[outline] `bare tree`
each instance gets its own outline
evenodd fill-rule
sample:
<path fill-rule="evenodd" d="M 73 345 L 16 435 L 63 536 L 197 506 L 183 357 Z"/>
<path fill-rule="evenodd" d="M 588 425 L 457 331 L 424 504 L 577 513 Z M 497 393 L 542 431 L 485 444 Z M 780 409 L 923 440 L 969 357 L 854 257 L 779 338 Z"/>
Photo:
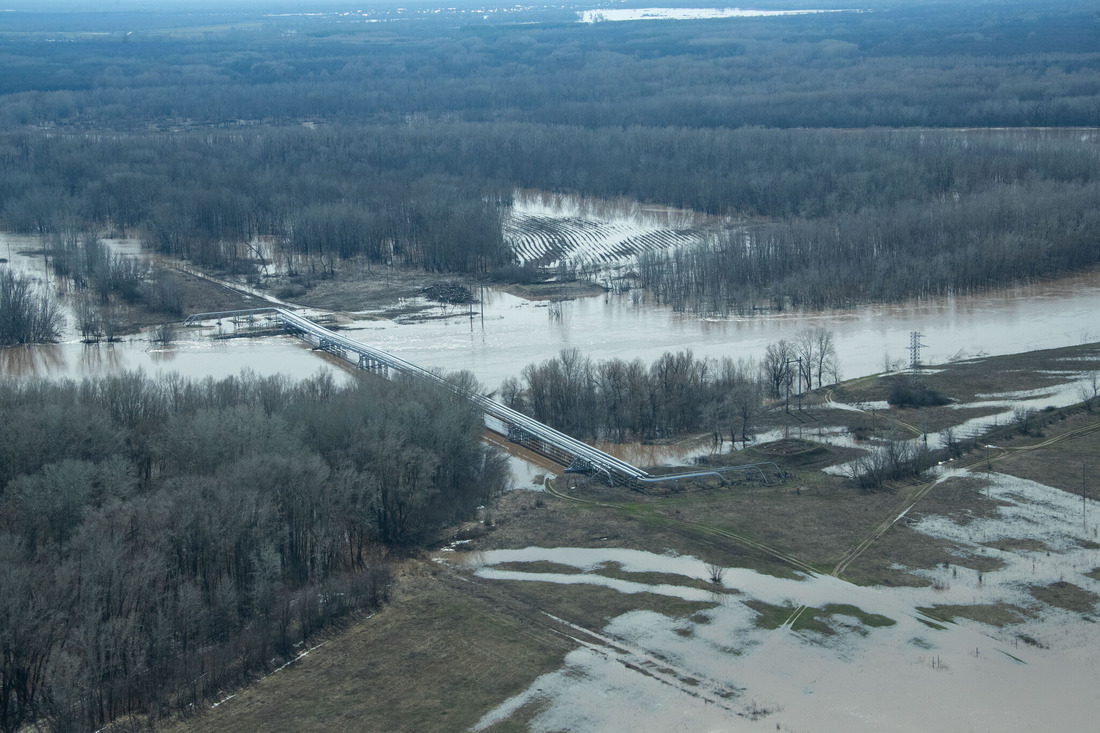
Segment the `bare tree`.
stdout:
<path fill-rule="evenodd" d="M 788 363 L 797 357 L 794 346 L 786 340 L 781 340 L 766 347 L 765 354 L 760 364 L 761 369 L 768 396 L 774 399 L 781 399 L 791 384 L 792 378 Z"/>
<path fill-rule="evenodd" d="M 50 299 L 48 290 L 41 288 L 28 276 L 17 274 L 5 267 L 0 273 L 0 345 L 50 342 L 57 339 L 64 323 L 64 315 L 56 301 Z"/>
<path fill-rule="evenodd" d="M 820 326 L 802 329 L 795 334 L 794 344 L 796 354 L 801 360 L 801 380 L 806 390 L 812 389 L 815 381 L 818 388 L 824 385 L 826 379 L 836 379 L 839 375 L 839 369 L 836 350 L 832 332 Z"/>
<path fill-rule="evenodd" d="M 731 391 L 727 398 L 725 405 L 730 423 L 731 440 L 737 440 L 736 433 L 740 432 L 740 440 L 747 443 L 750 439 L 754 432 L 755 425 L 763 409 L 762 391 L 759 384 L 754 381 L 747 381 L 740 384 Z"/>
<path fill-rule="evenodd" d="M 1030 435 L 1036 428 L 1036 423 L 1037 411 L 1033 408 L 1022 405 L 1018 405 L 1013 410 L 1013 418 L 1020 432 L 1025 435 Z"/>
<path fill-rule="evenodd" d="M 99 341 L 103 334 L 99 308 L 88 295 L 82 295 L 77 301 L 75 310 L 77 319 L 77 323 L 82 339 L 86 342 Z"/>

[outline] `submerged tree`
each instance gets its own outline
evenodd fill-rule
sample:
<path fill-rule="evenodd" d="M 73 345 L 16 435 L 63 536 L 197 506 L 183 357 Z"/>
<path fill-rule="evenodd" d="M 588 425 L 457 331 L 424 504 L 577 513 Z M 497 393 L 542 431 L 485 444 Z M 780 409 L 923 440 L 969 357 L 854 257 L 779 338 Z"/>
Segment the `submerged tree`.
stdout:
<path fill-rule="evenodd" d="M 53 342 L 58 338 L 64 322 L 63 312 L 57 302 L 50 299 L 48 292 L 41 288 L 28 276 L 15 273 L 6 267 L 0 274 L 0 345 Z"/>

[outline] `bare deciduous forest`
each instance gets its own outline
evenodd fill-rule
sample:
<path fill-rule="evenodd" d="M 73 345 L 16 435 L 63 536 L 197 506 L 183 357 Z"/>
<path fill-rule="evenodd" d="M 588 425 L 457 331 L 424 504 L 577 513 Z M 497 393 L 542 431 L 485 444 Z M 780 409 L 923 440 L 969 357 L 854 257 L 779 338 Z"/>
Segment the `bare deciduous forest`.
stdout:
<path fill-rule="evenodd" d="M 265 265 L 248 244 L 260 236 L 273 240 L 289 268 L 325 276 L 347 259 L 508 278 L 510 255 L 499 229 L 515 187 L 656 202 L 759 223 L 747 235 L 710 241 L 676 259 L 654 256 L 641 270 L 643 284 L 677 307 L 729 313 L 755 303 L 808 308 L 954 292 L 1096 265 L 1097 143 L 1067 129 L 1100 125 L 1096 12 L 1084 3 L 1048 11 L 1011 3 L 981 6 L 885 4 L 867 12 L 717 21 L 580 24 L 566 9 L 474 23 L 460 14 L 403 18 L 368 25 L 331 15 L 270 17 L 248 31 L 186 32 L 177 16 L 137 15 L 129 32 L 116 30 L 129 16 L 72 15 L 64 44 L 47 32 L 48 18 L 22 13 L 5 22 L 24 29 L 0 39 L 9 70 L 0 101 L 1 217 L 6 229 L 24 232 L 131 231 L 152 248 L 214 268 L 246 272 Z"/>
<path fill-rule="evenodd" d="M 573 436 L 622 442 L 679 436 L 691 432 L 709 431 L 717 443 L 728 435 L 730 441 L 750 440 L 767 401 L 774 400 L 839 381 L 838 357 L 830 330 L 815 326 L 798 332 L 792 342 L 782 340 L 769 346 L 762 361 L 697 359 L 690 351 L 664 354 L 647 367 L 639 358 L 628 362 L 621 359 L 594 362 L 578 349 L 568 349 L 540 364 L 530 364 L 522 369 L 521 379 L 507 379 L 500 388 L 501 402 Z"/>
<path fill-rule="evenodd" d="M 490 14 L 407 12 L 379 5 L 372 23 L 344 15 L 214 11 L 4 12 L 0 23 L 0 229 L 45 236 L 56 272 L 83 294 L 76 308 L 81 333 L 92 340 L 116 327 L 99 306 L 113 297 L 179 316 L 174 283 L 104 251 L 96 236 L 130 234 L 151 249 L 216 271 L 260 277 L 275 257 L 283 272 L 327 278 L 353 257 L 373 266 L 459 273 L 504 281 L 517 275 L 501 225 L 517 187 L 692 208 L 742 225 L 697 246 L 641 259 L 636 275 L 665 304 L 706 313 L 828 306 L 958 292 L 1095 267 L 1100 260 L 1100 19 L 1092 2 L 904 3 L 886 0 L 865 11 L 771 18 L 583 24 L 570 6 Z M 417 385 L 367 382 L 340 388 L 323 376 L 298 384 L 249 376 L 213 382 L 123 374 L 95 381 L 0 383 L 0 729 L 96 730 L 117 719 L 144 725 L 214 700 L 219 691 L 283 662 L 305 638 L 386 599 L 390 555 L 425 542 L 442 526 L 466 517 L 505 481 L 501 458 L 480 444 L 481 418 L 451 394 Z M 701 361 L 689 353 L 667 354 L 652 365 L 617 360 L 595 364 L 576 351 L 528 368 L 500 391 L 505 401 L 576 435 L 617 439 L 663 437 L 698 428 L 744 440 L 764 399 L 836 381 L 827 333 L 807 333 L 796 343 L 774 343 L 761 365 Z M 60 328 L 57 302 L 5 268 L 0 281 L 0 339 L 6 344 L 52 340 Z"/>
<path fill-rule="evenodd" d="M 316 632 L 384 601 L 390 586 L 390 554 L 428 539 L 500 490 L 507 475 L 501 456 L 480 442 L 481 418 L 470 403 L 441 388 L 372 380 L 341 388 L 325 373 L 297 385 L 280 378 L 243 377 L 194 383 L 175 376 L 153 380 L 137 372 L 97 380 L 0 384 L 0 473 L 5 487 L 0 497 L 0 693 L 0 727 L 9 732 L 33 723 L 58 730 L 96 729 L 119 717 L 152 721 L 172 713 L 182 714 L 284 659 Z"/>

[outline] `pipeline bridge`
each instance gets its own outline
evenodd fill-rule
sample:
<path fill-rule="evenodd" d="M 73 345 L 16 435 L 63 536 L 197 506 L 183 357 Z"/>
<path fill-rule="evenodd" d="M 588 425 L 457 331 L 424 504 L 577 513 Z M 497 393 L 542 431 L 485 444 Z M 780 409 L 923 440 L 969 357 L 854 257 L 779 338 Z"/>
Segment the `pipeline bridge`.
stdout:
<path fill-rule="evenodd" d="M 387 377 L 394 373 L 404 374 L 443 386 L 473 402 L 484 414 L 486 427 L 507 437 L 509 441 L 528 448 L 566 466 L 567 471 L 601 474 L 614 486 L 616 482 L 636 488 L 645 484 L 709 477 L 716 477 L 728 485 L 731 475 L 737 474 L 757 477 L 768 483 L 765 466 L 781 477 L 781 470 L 773 463 L 755 464 L 665 475 L 655 475 L 567 435 L 479 393 L 455 386 L 439 374 L 423 368 L 394 355 L 340 335 L 310 319 L 282 307 L 266 307 L 257 309 L 192 314 L 185 319 L 184 326 L 200 325 L 207 320 L 229 321 L 239 328 L 251 329 L 271 327 L 293 334 L 307 341 L 315 349 L 330 353 L 362 369 Z"/>

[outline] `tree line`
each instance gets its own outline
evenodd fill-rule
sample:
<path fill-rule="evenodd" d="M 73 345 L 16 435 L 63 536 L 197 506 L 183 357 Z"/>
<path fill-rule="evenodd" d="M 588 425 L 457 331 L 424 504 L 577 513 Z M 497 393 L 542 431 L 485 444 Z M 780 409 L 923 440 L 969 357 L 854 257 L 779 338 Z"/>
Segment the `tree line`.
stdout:
<path fill-rule="evenodd" d="M 796 218 L 780 224 L 763 224 L 727 232 L 697 246 L 668 253 L 647 253 L 638 259 L 639 282 L 662 301 L 679 309 L 705 313 L 750 313 L 761 305 L 775 309 L 842 307 L 860 303 L 964 293 L 1091 268 L 1100 263 L 1100 215 L 1096 214 L 1100 196 L 1098 183 L 1035 182 L 997 185 L 968 195 L 954 194 L 923 204 L 904 202 L 891 206 L 869 207 L 842 217 Z"/>
<path fill-rule="evenodd" d="M 524 367 L 519 378 L 505 379 L 499 390 L 499 398 L 506 405 L 574 437 L 621 442 L 666 438 L 699 431 L 711 432 L 716 443 L 728 435 L 731 441 L 750 441 L 767 404 L 839 380 L 838 357 L 831 332 L 821 327 L 803 329 L 794 338 L 769 345 L 761 361 L 697 358 L 690 350 L 664 354 L 647 367 L 641 359 L 594 361 L 575 348 L 564 350 L 551 359 Z"/>
<path fill-rule="evenodd" d="M 820 289 L 852 271 L 860 272 L 853 298 L 889 298 L 894 290 L 910 293 L 981 286 L 983 281 L 1050 273 L 1085 267 L 1100 174 L 1100 155 L 1094 143 L 1055 133 L 625 129 L 560 128 L 542 124 L 427 124 L 388 127 L 375 125 L 317 129 L 267 128 L 240 133 L 127 134 L 98 136 L 16 133 L 0 136 L 0 154 L 10 175 L 0 182 L 0 221 L 11 231 L 54 234 L 70 241 L 85 231 L 133 231 L 156 250 L 206 266 L 248 272 L 282 257 L 286 271 L 330 272 L 345 258 L 455 272 L 508 273 L 511 256 L 501 230 L 513 187 L 578 190 L 590 195 L 657 201 L 725 216 L 766 217 L 784 224 L 749 228 L 750 246 L 742 247 L 735 237 L 718 238 L 690 256 L 704 259 L 701 270 L 729 281 L 730 294 L 711 286 L 706 297 L 718 303 L 757 298 L 772 283 L 806 301 L 822 300 Z M 650 283 L 673 299 L 691 278 L 675 263 L 680 282 Z M 1025 263 L 1029 247 L 1041 247 L 1044 255 Z M 781 283 L 786 278 L 804 280 L 820 271 L 819 282 Z M 841 266 L 840 274 L 821 270 L 820 264 Z"/>
<path fill-rule="evenodd" d="M 121 718 L 143 726 L 169 714 L 188 714 L 226 689 L 286 658 L 305 638 L 355 612 L 377 606 L 389 591 L 391 553 L 429 539 L 443 525 L 464 517 L 502 487 L 507 471 L 503 458 L 480 442 L 481 416 L 449 390 L 422 384 L 365 380 L 341 386 L 325 373 L 303 382 L 251 375 L 196 382 L 172 375 L 152 379 L 137 372 L 91 380 L 0 382 L 0 700 L 0 729 L 94 730 Z"/>
<path fill-rule="evenodd" d="M 0 40 L 9 73 L 0 83 L 0 118 L 10 132 L 0 137 L 0 223 L 19 232 L 132 231 L 151 248 L 210 267 L 249 272 L 279 256 L 287 271 L 332 272 L 344 258 L 506 278 L 515 273 L 499 225 L 515 186 L 670 204 L 716 215 L 781 220 L 785 225 L 752 232 L 752 258 L 731 242 L 715 242 L 702 267 L 724 271 L 721 283 L 698 284 L 675 262 L 673 282 L 653 285 L 671 300 L 703 299 L 687 307 L 734 310 L 761 298 L 815 304 L 956 290 L 1089 265 L 1075 245 L 1057 241 L 1037 264 L 1020 262 L 1035 237 L 1090 237 L 1087 207 L 1095 202 L 1098 158 L 1095 139 L 1049 127 L 1100 124 L 1096 15 L 1089 4 L 1073 0 L 1055 10 L 1014 2 L 970 6 L 886 4 L 870 12 L 716 21 L 579 24 L 561 9 L 527 10 L 511 17 L 534 23 L 468 22 L 459 13 L 364 24 L 330 15 L 255 18 L 254 30 L 177 34 L 164 29 L 196 21 L 158 16 L 8 15 L 15 32 Z M 966 231 L 963 219 L 995 212 L 1008 191 L 1058 202 L 1058 218 L 1033 205 L 987 233 Z M 106 29 L 114 20 L 133 32 L 75 34 L 56 44 L 49 23 Z M 933 130 L 953 126 L 1044 127 L 1040 132 Z M 801 265 L 803 250 L 831 263 L 844 256 L 833 271 Z M 909 255 L 917 234 L 946 240 Z M 915 225 L 910 231 L 891 231 L 894 219 Z M 837 292 L 837 280 L 859 282 Z"/>
<path fill-rule="evenodd" d="M 13 32 L 0 41 L 9 72 L 0 83 L 0 122 L 4 127 L 52 125 L 91 129 L 142 130 L 151 125 L 215 125 L 262 122 L 375 120 L 392 123 L 413 116 L 474 122 L 493 120 L 586 127 L 908 127 L 1097 126 L 1097 22 L 1092 3 L 1071 0 L 1047 7 L 1021 1 L 975 4 L 875 2 L 872 10 L 755 19 L 581 24 L 569 9 L 545 8 L 497 15 L 503 19 L 474 21 L 457 13 L 399 18 L 373 23 L 330 15 L 272 17 L 258 14 L 239 30 L 223 17 L 162 18 L 159 29 L 145 14 L 53 15 L 51 23 L 31 14 L 9 13 L 4 23 Z M 202 34 L 171 32 L 188 22 L 204 25 Z M 58 33 L 91 25 L 99 32 L 65 34 Z"/>

